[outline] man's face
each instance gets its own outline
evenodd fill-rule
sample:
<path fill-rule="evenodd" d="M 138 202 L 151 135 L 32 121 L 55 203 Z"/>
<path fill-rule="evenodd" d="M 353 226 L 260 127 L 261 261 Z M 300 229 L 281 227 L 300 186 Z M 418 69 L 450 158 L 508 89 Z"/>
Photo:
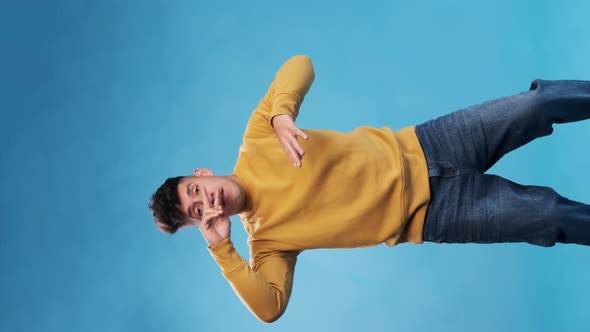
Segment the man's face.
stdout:
<path fill-rule="evenodd" d="M 178 189 L 178 193 L 180 201 L 180 210 L 187 219 L 187 223 L 181 227 L 195 226 L 199 226 L 204 208 L 203 199 L 203 188 L 207 193 L 212 206 L 214 206 L 216 199 L 221 199 L 221 204 L 224 214 L 228 217 L 241 212 L 244 205 L 245 195 L 243 190 L 239 184 L 227 177 L 222 177 L 214 176 L 209 170 L 195 170 L 195 176 L 185 177 L 179 182 Z M 219 189 L 223 189 L 223 195 L 218 195 Z"/>

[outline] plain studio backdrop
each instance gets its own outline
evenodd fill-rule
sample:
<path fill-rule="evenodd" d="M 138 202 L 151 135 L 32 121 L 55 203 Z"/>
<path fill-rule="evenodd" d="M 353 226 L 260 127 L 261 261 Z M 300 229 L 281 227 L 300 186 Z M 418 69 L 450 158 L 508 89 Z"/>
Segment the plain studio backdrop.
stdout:
<path fill-rule="evenodd" d="M 283 62 L 295 54 L 308 54 L 314 62 L 317 77 L 302 107 L 297 123 L 300 128 L 321 128 L 348 131 L 363 125 L 400 129 L 476 103 L 526 90 L 533 79 L 590 79 L 590 4 L 585 1 L 306 1 L 3 1 L 0 5 L 0 168 L 1 271 L 0 276 L 0 331 L 10 331 L 585 331 L 590 327 L 590 247 L 567 245 L 544 248 L 523 244 L 487 245 L 400 245 L 391 249 L 383 245 L 367 249 L 306 251 L 299 257 L 291 300 L 284 316 L 272 325 L 261 323 L 242 305 L 210 256 L 197 228 L 171 236 L 158 232 L 147 208 L 150 195 L 169 175 L 190 174 L 195 167 L 207 167 L 219 174 L 231 174 L 247 120 Z M 519 183 L 549 186 L 570 199 L 590 203 L 590 125 L 589 121 L 555 126 L 555 132 L 505 156 L 491 171 Z M 242 256 L 248 258 L 246 235 L 238 218 L 233 216 L 232 238 Z"/>

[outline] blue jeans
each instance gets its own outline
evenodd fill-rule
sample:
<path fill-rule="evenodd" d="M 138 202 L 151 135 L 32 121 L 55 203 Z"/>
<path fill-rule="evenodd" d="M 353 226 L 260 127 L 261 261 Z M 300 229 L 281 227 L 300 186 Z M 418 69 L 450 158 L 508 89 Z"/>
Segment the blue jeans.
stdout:
<path fill-rule="evenodd" d="M 431 199 L 426 215 L 423 235 L 424 241 L 443 243 L 482 243 L 525 242 L 542 246 L 552 246 L 557 242 L 590 245 L 590 206 L 564 198 L 548 187 L 520 185 L 499 176 L 483 174 L 505 154 L 537 138 L 551 134 L 553 124 L 577 121 L 590 118 L 590 81 L 562 80 L 558 81 L 534 80 L 529 90 L 519 94 L 490 101 L 449 114 L 416 126 L 416 132 L 426 157 L 430 181 Z"/>

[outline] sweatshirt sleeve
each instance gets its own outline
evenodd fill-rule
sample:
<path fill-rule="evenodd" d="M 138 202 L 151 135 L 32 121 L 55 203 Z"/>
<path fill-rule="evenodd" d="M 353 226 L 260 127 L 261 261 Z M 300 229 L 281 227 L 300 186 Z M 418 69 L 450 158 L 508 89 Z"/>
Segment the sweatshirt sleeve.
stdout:
<path fill-rule="evenodd" d="M 269 323 L 275 321 L 284 313 L 291 293 L 295 263 L 297 256 L 297 252 L 274 252 L 255 262 L 254 261 L 252 269 L 245 260 L 239 256 L 229 238 L 208 249 L 211 255 L 221 268 L 223 276 L 227 279 L 236 294 L 250 311 L 260 320 Z"/>
<path fill-rule="evenodd" d="M 284 114 L 289 114 L 293 119 L 297 118 L 299 110 L 305 96 L 309 90 L 314 80 L 315 76 L 313 65 L 309 56 L 297 55 L 285 62 L 276 74 L 271 94 L 272 98 L 272 106 L 270 114 L 271 121 L 274 116 Z"/>
<path fill-rule="evenodd" d="M 256 139 L 268 136 L 274 134 L 274 130 L 272 127 L 272 118 L 277 115 L 288 114 L 296 120 L 301 105 L 314 80 L 315 75 L 313 65 L 310 58 L 304 55 L 297 55 L 286 61 L 277 72 L 274 79 L 263 98 L 259 103 L 253 112 L 248 123 L 244 137 L 246 139 Z"/>

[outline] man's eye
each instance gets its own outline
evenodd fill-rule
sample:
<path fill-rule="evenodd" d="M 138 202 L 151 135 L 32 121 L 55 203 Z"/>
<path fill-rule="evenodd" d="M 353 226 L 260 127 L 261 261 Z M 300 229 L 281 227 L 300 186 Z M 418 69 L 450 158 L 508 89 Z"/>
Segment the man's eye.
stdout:
<path fill-rule="evenodd" d="M 201 216 L 202 216 L 201 208 L 198 208 L 197 211 L 198 211 L 198 215 Z"/>
<path fill-rule="evenodd" d="M 197 186 L 199 185 L 195 186 L 195 193 L 198 194 L 199 192 L 199 186 Z"/>

